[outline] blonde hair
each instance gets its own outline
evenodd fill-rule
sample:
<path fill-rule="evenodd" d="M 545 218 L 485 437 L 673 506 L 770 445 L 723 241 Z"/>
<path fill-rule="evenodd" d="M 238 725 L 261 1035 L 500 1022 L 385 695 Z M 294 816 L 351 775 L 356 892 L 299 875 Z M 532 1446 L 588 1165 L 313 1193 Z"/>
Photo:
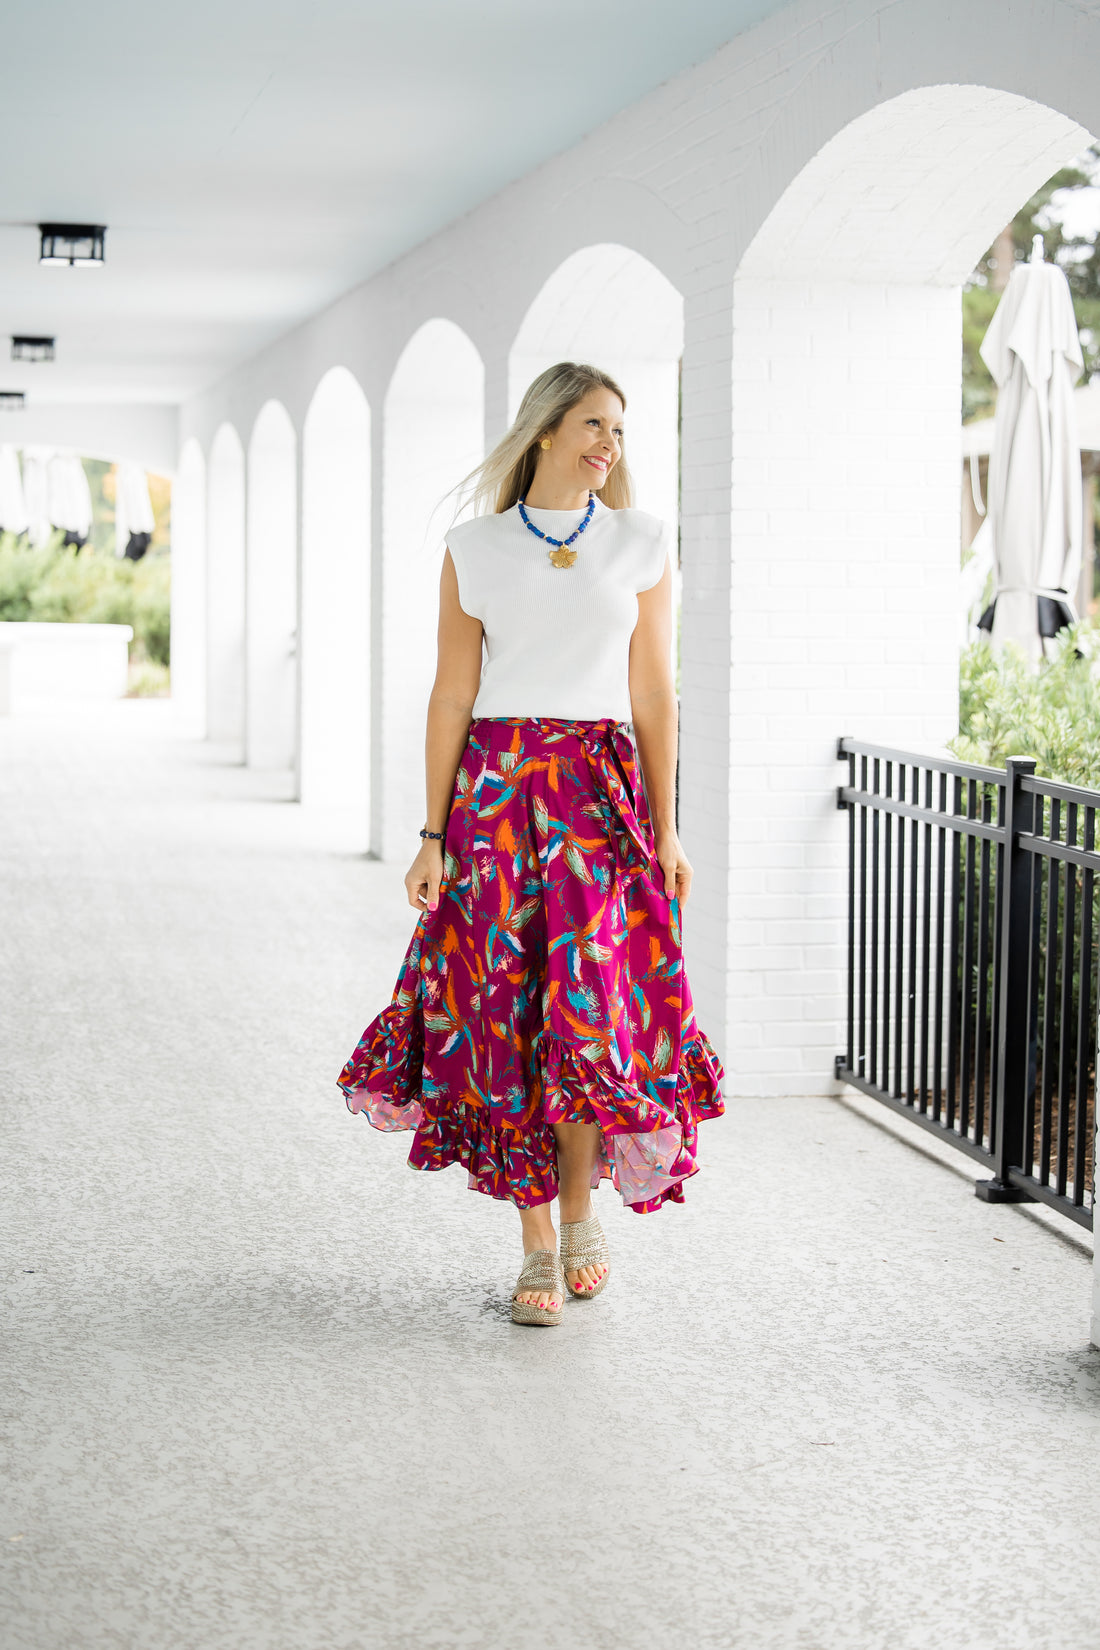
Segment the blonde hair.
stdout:
<path fill-rule="evenodd" d="M 626 400 L 622 390 L 611 376 L 594 366 L 563 361 L 543 371 L 527 388 L 511 428 L 486 458 L 459 486 L 476 514 L 505 512 L 525 497 L 534 477 L 538 459 L 540 438 L 556 429 L 565 415 L 595 389 L 604 388 L 618 397 L 625 411 Z M 609 473 L 597 496 L 610 509 L 626 508 L 632 504 L 632 483 L 624 452 Z"/>

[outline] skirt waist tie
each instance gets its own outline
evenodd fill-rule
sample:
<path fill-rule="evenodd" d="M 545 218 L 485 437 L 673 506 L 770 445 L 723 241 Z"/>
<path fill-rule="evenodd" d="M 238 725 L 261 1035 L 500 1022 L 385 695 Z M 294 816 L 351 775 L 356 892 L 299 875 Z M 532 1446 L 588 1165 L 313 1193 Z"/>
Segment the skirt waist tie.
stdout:
<path fill-rule="evenodd" d="M 597 787 L 607 804 L 617 826 L 614 832 L 617 863 L 620 873 L 649 871 L 652 867 L 652 853 L 639 820 L 621 761 L 617 741 L 622 740 L 630 752 L 630 739 L 618 723 L 610 720 L 593 724 L 577 724 L 577 732 L 583 743 Z"/>

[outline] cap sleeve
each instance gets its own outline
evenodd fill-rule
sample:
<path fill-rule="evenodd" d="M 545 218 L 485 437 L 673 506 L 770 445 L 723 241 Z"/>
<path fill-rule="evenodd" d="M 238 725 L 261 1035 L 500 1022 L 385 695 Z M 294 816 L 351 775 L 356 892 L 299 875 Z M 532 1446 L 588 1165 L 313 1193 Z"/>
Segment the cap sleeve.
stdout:
<path fill-rule="evenodd" d="M 675 544 L 675 536 L 671 524 L 654 516 L 651 520 L 655 535 L 646 543 L 639 565 L 636 594 L 655 587 L 663 575 L 667 559 L 671 560 Z"/>
<path fill-rule="evenodd" d="M 463 544 L 464 535 L 462 529 L 466 524 L 458 524 L 449 529 L 445 539 L 446 546 L 449 551 L 455 568 L 458 587 L 459 605 L 468 616 L 480 619 L 482 615 L 479 611 L 474 585 L 468 566 Z"/>

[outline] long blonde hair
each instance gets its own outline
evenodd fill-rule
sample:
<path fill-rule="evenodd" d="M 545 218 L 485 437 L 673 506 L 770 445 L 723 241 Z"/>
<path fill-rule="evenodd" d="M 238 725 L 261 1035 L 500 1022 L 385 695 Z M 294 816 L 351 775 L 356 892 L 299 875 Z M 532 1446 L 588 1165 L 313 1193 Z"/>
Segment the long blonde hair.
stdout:
<path fill-rule="evenodd" d="M 486 458 L 459 486 L 475 514 L 504 512 L 525 497 L 534 477 L 538 459 L 540 438 L 557 428 L 565 414 L 596 388 L 604 388 L 618 397 L 625 411 L 626 401 L 623 391 L 609 374 L 589 364 L 561 362 L 543 371 L 527 388 L 511 428 Z M 633 488 L 624 450 L 597 495 L 603 504 L 614 510 L 632 505 Z"/>

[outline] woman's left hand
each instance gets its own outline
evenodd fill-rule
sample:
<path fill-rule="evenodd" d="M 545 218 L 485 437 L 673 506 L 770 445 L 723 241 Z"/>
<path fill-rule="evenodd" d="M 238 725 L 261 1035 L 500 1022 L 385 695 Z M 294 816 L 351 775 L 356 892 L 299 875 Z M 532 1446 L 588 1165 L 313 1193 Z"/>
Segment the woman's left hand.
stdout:
<path fill-rule="evenodd" d="M 674 829 L 669 829 L 655 834 L 655 855 L 663 875 L 664 892 L 669 899 L 676 897 L 682 905 L 689 896 L 693 874 L 692 868 Z"/>

